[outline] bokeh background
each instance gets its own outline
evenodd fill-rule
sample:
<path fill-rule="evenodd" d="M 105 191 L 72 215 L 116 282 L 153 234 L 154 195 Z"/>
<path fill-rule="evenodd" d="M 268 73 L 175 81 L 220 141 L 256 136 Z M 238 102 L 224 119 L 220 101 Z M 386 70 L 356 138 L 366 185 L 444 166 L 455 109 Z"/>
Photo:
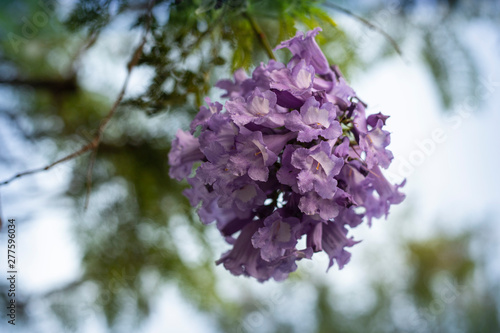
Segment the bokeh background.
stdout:
<path fill-rule="evenodd" d="M 10 326 L 2 309 L 0 332 L 422 332 L 500 332 L 500 184 L 499 159 L 500 130 L 500 5 L 498 1 L 435 0 L 396 1 L 214 0 L 185 1 L 69 0 L 28 0 L 0 2 L 0 182 L 24 170 L 43 167 L 90 142 L 116 99 L 126 77 L 128 61 L 147 29 L 147 41 L 132 73 L 125 96 L 105 131 L 94 161 L 90 152 L 43 172 L 22 177 L 0 187 L 1 213 L 4 225 L 0 234 L 0 308 L 5 309 L 7 298 L 6 222 L 10 218 L 16 218 L 18 247 L 17 318 L 15 327 Z M 231 77 L 234 68 L 250 70 L 269 57 L 254 27 L 260 28 L 272 47 L 301 31 L 322 26 L 319 42 L 331 63 L 338 64 L 371 113 L 382 112 L 391 116 L 388 122 L 395 160 L 385 175 L 394 182 L 407 178 L 405 202 L 392 210 L 388 219 L 375 221 L 371 228 L 364 224 L 349 232 L 362 242 L 350 249 L 352 260 L 341 272 L 335 267 L 326 273 L 328 258 L 316 254 L 314 261 L 303 261 L 287 281 L 259 283 L 252 279 L 234 276 L 213 262 L 228 248 L 214 226 L 203 226 L 181 192 L 188 184 L 169 180 L 167 158 L 171 139 L 178 128 L 186 129 L 206 95 L 219 102 L 222 91 L 212 87 L 217 80 Z M 88 197 L 88 165 L 94 162 L 91 191 Z M 291 54 L 279 50 L 275 55 L 284 62 Z"/>

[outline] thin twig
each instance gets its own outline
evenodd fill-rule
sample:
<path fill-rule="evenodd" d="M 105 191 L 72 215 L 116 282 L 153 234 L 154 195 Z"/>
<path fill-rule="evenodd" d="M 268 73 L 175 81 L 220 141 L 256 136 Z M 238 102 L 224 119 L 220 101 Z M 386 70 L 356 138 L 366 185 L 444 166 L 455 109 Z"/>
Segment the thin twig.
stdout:
<path fill-rule="evenodd" d="M 78 150 L 69 155 L 66 156 L 46 166 L 30 170 L 25 171 L 17 174 L 1 182 L 0 181 L 0 186 L 8 184 L 14 180 L 21 177 L 32 174 L 48 170 L 57 165 L 77 157 L 83 154 L 92 149 L 94 149 L 96 140 L 94 139 L 93 141 L 86 145 L 82 147 Z"/>
<path fill-rule="evenodd" d="M 127 65 L 127 74 L 121 89 L 116 99 L 105 118 L 101 122 L 97 130 L 97 133 L 92 141 L 82 147 L 78 150 L 46 166 L 22 172 L 15 175 L 1 182 L 0 181 L 0 186 L 6 185 L 15 180 L 24 176 L 48 170 L 59 164 L 70 160 L 92 150 L 96 152 L 101 141 L 104 130 L 115 113 L 125 94 L 131 74 L 132 70 L 137 63 L 142 53 L 143 48 L 146 42 L 151 20 L 148 21 L 148 22 L 140 43 L 134 52 L 131 59 Z M 149 7 L 149 17 L 151 17 L 151 12 L 154 2 L 155 1 L 151 1 Z M 92 186 L 87 185 L 88 189 Z"/>
<path fill-rule="evenodd" d="M 30 170 L 25 171 L 17 174 L 6 180 L 1 182 L 0 186 L 5 185 L 9 183 L 14 180 L 24 176 L 48 170 L 59 164 L 67 161 L 77 157 L 91 150 L 97 149 L 102 137 L 105 128 L 114 114 L 118 106 L 123 98 L 130 76 L 131 71 L 130 68 L 127 72 L 126 78 L 117 98 L 113 104 L 110 110 L 105 118 L 101 122 L 98 128 L 97 133 L 93 140 L 76 151 L 46 166 Z M 140 47 L 142 49 L 142 41 Z M 136 52 L 134 52 L 135 57 Z"/>
<path fill-rule="evenodd" d="M 402 56 L 402 52 L 399 47 L 396 41 L 387 33 L 381 28 L 375 25 L 366 19 L 360 16 L 355 14 L 349 10 L 340 6 L 337 5 L 329 2 L 325 2 L 324 5 L 333 9 L 336 10 L 340 11 L 348 15 L 353 17 L 363 23 L 371 29 L 376 31 L 383 35 L 390 43 L 395 50 L 398 54 L 398 55 Z"/>
<path fill-rule="evenodd" d="M 96 137 L 97 138 L 95 146 L 92 153 L 87 171 L 86 186 L 86 196 L 84 208 L 86 210 L 89 204 L 92 185 L 92 176 L 98 148 L 104 131 L 107 125 L 113 116 L 118 106 L 121 102 L 124 96 L 133 68 L 136 66 L 143 51 L 143 48 L 147 40 L 147 36 L 149 32 L 151 21 L 152 9 L 154 4 L 154 0 L 149 2 L 148 9 L 148 19 L 145 30 L 139 45 L 135 50 L 130 61 L 127 65 L 127 75 L 119 95 L 105 119 L 101 123 L 98 129 Z M 94 41 L 90 43 L 96 42 Z"/>
<path fill-rule="evenodd" d="M 267 53 L 270 59 L 276 60 L 275 56 L 273 52 L 267 37 L 261 29 L 253 17 L 246 11 L 242 13 L 244 14 L 243 15 L 249 22 L 253 30 L 261 44 Z"/>

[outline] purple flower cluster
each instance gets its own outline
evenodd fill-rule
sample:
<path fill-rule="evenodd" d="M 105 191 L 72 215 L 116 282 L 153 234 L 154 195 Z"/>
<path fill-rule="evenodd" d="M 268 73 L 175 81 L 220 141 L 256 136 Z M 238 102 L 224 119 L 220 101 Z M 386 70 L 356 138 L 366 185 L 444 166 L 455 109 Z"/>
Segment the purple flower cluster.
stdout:
<path fill-rule="evenodd" d="M 208 224 L 215 221 L 218 229 L 232 247 L 217 262 L 236 275 L 252 276 L 262 282 L 269 279 L 282 280 L 297 268 L 296 261 L 305 258 L 311 258 L 314 252 L 325 251 L 330 259 L 329 268 L 336 261 L 340 269 L 350 260 L 350 253 L 344 249 L 358 243 L 347 236 L 348 228 L 355 228 L 366 217 L 370 225 L 372 219 L 388 215 L 390 205 L 400 203 L 405 197 L 397 189 L 402 186 L 389 183 L 379 168 L 387 168 L 393 156 L 386 148 L 390 142 L 389 133 L 383 129 L 387 117 L 380 113 L 366 116 L 365 105 L 347 84 L 337 67 L 329 65 L 314 38 L 321 29 L 317 28 L 304 34 L 299 32 L 295 37 L 280 44 L 276 49 L 287 48 L 294 54 L 287 65 L 273 60 L 256 68 L 248 78 L 243 70 L 235 71 L 234 80 L 221 80 L 215 85 L 227 92 L 221 97 L 229 97 L 224 106 L 208 99 L 191 124 L 190 132 L 178 131 L 169 154 L 170 176 L 179 180 L 186 178 L 191 187 L 184 192 L 194 207 L 198 206 L 198 214 L 203 223 Z M 306 236 L 304 248 L 298 249 L 298 240 Z M 193 166 L 198 166 L 193 176 Z"/>

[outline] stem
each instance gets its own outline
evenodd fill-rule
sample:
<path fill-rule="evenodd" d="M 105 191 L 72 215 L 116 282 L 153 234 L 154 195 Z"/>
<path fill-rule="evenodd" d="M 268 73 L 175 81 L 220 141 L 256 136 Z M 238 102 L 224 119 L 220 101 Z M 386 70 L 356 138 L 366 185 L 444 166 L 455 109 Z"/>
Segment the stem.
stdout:
<path fill-rule="evenodd" d="M 261 44 L 267 53 L 270 59 L 276 60 L 276 59 L 273 52 L 269 42 L 266 36 L 257 23 L 253 17 L 247 12 L 243 12 L 243 16 L 248 20 L 251 25 L 253 30 Z"/>

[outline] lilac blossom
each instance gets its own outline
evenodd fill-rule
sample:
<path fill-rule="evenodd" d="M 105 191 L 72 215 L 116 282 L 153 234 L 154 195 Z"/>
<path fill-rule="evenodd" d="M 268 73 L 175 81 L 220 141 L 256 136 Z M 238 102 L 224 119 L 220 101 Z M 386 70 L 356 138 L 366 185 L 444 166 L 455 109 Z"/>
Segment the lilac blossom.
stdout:
<path fill-rule="evenodd" d="M 379 119 L 375 127 L 367 133 L 361 135 L 360 142 L 360 147 L 362 151 L 366 152 L 366 162 L 369 169 L 371 169 L 376 166 L 379 165 L 384 168 L 388 168 L 390 164 L 393 157 L 392 153 L 385 148 L 390 144 L 390 136 L 389 132 L 382 130 L 383 124 L 383 120 Z"/>
<path fill-rule="evenodd" d="M 211 118 L 211 116 L 215 114 L 219 114 L 223 107 L 222 104 L 218 103 L 219 102 L 212 103 L 210 99 L 206 97 L 205 101 L 208 105 L 208 107 L 202 106 L 201 105 L 200 110 L 199 112 L 191 123 L 190 126 L 191 131 L 193 132 L 195 131 L 197 126 L 201 125 L 205 125 L 206 121 Z"/>
<path fill-rule="evenodd" d="M 320 144 L 309 149 L 304 148 L 300 148 L 295 151 L 292 156 L 292 165 L 298 169 L 301 170 L 297 176 L 297 182 L 300 193 L 303 194 L 313 191 L 321 197 L 325 199 L 333 199 L 337 185 L 337 180 L 333 177 L 339 173 L 343 165 L 343 159 L 331 154 L 331 147 L 326 141 L 322 141 Z"/>
<path fill-rule="evenodd" d="M 170 165 L 170 169 L 169 173 L 170 177 L 179 180 L 181 180 L 186 177 L 191 173 L 193 165 L 196 161 L 200 161 L 204 158 L 204 154 L 201 152 L 198 138 L 196 138 L 188 132 L 178 130 L 175 138 L 172 143 L 172 147 L 168 155 Z"/>
<path fill-rule="evenodd" d="M 292 131 L 298 132 L 297 140 L 303 142 L 310 142 L 317 139 L 321 136 L 326 139 L 335 140 L 342 134 L 341 124 L 336 119 L 336 115 L 335 106 L 329 102 L 325 103 L 321 106 L 315 97 L 309 97 L 300 109 L 300 113 L 296 110 L 291 111 L 285 121 L 285 127 Z"/>
<path fill-rule="evenodd" d="M 297 242 L 301 235 L 299 234 L 300 220 L 295 217 L 291 217 L 283 218 L 278 211 L 276 211 L 264 220 L 264 227 L 260 228 L 252 237 L 252 243 L 255 248 L 261 248 L 261 257 L 266 261 L 270 262 L 283 257 L 286 251 L 295 249 Z"/>
<path fill-rule="evenodd" d="M 294 37 L 281 43 L 276 49 L 288 48 L 293 56 L 286 65 L 271 59 L 267 64 L 261 63 L 250 76 L 240 69 L 235 72 L 232 80 L 221 80 L 215 86 L 224 90 L 222 97 L 227 98 L 224 104 L 208 99 L 190 125 L 190 132 L 178 131 L 169 154 L 170 176 L 178 180 L 186 179 L 190 187 L 183 191 L 204 224 L 214 223 L 231 248 L 216 262 L 235 275 L 251 276 L 261 282 L 271 279 L 282 281 L 297 269 L 297 260 L 311 259 L 314 253 L 324 251 L 330 258 L 328 269 L 336 264 L 340 270 L 349 262 L 351 255 L 346 249 L 358 243 L 348 234 L 365 220 L 370 226 L 374 218 L 387 217 L 391 206 L 402 202 L 405 196 L 399 190 L 405 183 L 393 184 L 387 180 L 381 170 L 389 167 L 393 156 L 387 148 L 390 142 L 390 134 L 385 128 L 388 117 L 381 113 L 366 115 L 366 106 L 348 84 L 337 66 L 330 66 L 314 38 L 322 30 L 317 28 L 304 34 L 300 32 Z M 304 248 L 298 248 L 302 237 L 306 240 Z"/>
<path fill-rule="evenodd" d="M 262 92 L 257 87 L 248 98 L 246 102 L 241 97 L 227 102 L 226 107 L 231 116 L 231 117 L 235 124 L 242 126 L 251 122 L 259 125 L 263 125 L 267 127 L 279 127 L 284 125 L 285 115 L 284 113 L 280 113 L 276 108 L 276 104 L 277 98 L 275 93 L 269 90 L 267 90 Z"/>
<path fill-rule="evenodd" d="M 297 64 L 291 68 L 288 67 L 271 72 L 270 76 L 272 80 L 271 84 L 271 88 L 281 91 L 285 91 L 300 99 L 310 95 L 314 80 L 314 68 L 302 60 Z"/>
<path fill-rule="evenodd" d="M 231 156 L 229 165 L 228 166 L 231 171 L 240 176 L 246 174 L 254 181 L 260 181 L 264 182 L 268 180 L 269 172 L 269 166 L 277 162 L 278 158 L 277 154 L 268 148 L 264 142 L 262 132 L 257 131 L 246 135 L 240 134 L 236 139 L 236 149 L 239 153 Z"/>
<path fill-rule="evenodd" d="M 346 236 L 348 232 L 347 228 L 343 225 L 336 221 L 325 221 L 327 223 L 321 224 L 322 228 L 322 246 L 323 250 L 327 253 L 330 259 L 329 268 L 333 265 L 335 259 L 340 269 L 350 261 L 351 254 L 344 249 L 346 247 L 351 247 L 359 242 L 352 239 Z"/>
<path fill-rule="evenodd" d="M 298 32 L 295 37 L 289 40 L 283 42 L 275 49 L 287 48 L 291 51 L 295 59 L 304 59 L 308 64 L 312 65 L 318 74 L 327 74 L 329 71 L 329 66 L 328 61 L 316 42 L 314 38 L 322 29 L 318 27 L 313 30 L 306 33 Z"/>

